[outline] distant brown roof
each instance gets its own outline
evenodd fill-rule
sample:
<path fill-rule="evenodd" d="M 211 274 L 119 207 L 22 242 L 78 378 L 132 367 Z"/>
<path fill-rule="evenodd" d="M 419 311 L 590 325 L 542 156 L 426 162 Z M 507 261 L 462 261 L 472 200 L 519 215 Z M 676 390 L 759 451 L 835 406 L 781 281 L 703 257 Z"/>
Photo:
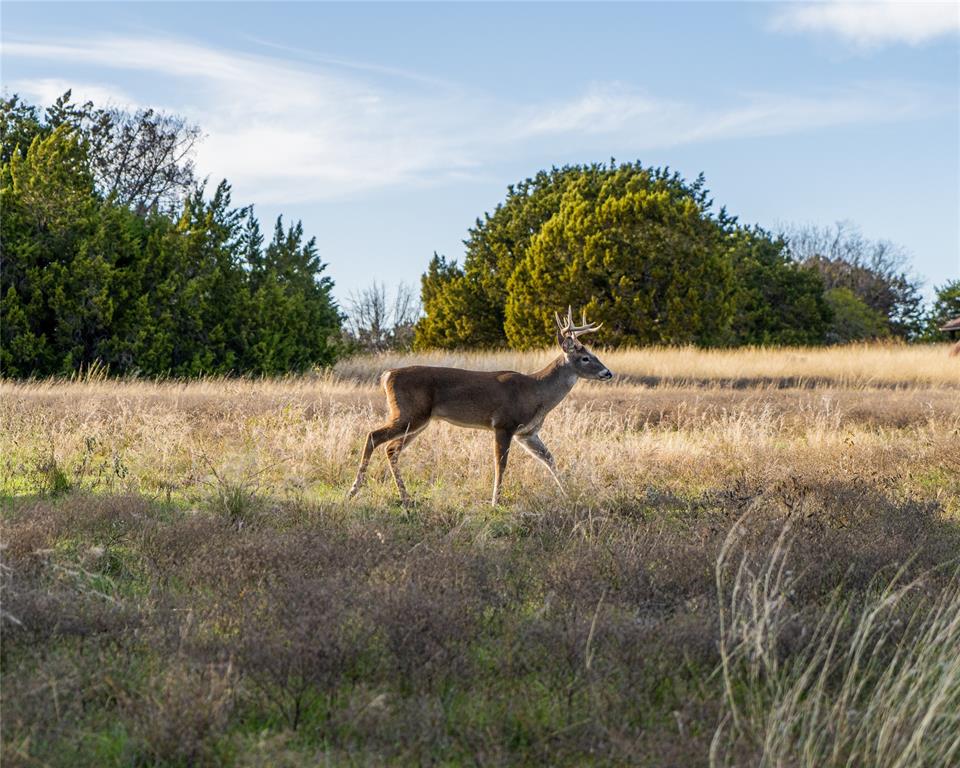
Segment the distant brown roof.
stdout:
<path fill-rule="evenodd" d="M 941 331 L 955 331 L 960 330 L 960 315 L 948 321 L 942 326 L 940 328 Z"/>

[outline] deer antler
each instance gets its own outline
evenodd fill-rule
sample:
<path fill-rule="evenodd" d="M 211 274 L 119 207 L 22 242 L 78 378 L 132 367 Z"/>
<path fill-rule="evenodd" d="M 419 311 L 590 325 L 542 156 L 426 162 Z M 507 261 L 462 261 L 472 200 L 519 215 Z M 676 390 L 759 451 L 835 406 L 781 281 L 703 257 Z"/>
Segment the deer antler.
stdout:
<path fill-rule="evenodd" d="M 582 324 L 578 326 L 574 325 L 572 311 L 572 307 L 568 305 L 568 311 L 566 320 L 562 321 L 558 313 L 555 312 L 555 319 L 561 335 L 576 338 L 580 335 L 595 331 L 602 327 L 602 323 L 588 323 L 586 317 L 585 310 L 582 311 Z"/>

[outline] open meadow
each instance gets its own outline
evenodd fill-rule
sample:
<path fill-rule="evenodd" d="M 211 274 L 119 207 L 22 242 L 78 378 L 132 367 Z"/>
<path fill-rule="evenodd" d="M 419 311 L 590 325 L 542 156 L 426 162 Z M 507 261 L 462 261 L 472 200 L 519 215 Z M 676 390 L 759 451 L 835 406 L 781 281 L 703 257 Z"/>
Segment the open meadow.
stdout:
<path fill-rule="evenodd" d="M 551 360 L 551 352 L 352 357 L 324 374 L 287 379 L 111 380 L 94 374 L 74 381 L 2 382 L 0 393 L 3 765 L 603 765 L 936 766 L 960 760 L 960 361 L 945 346 L 856 345 L 830 348 L 721 351 L 650 349 L 598 353 L 617 376 L 612 383 L 580 383 L 546 421 L 540 435 L 556 457 L 567 494 L 562 496 L 544 467 L 520 450 L 512 450 L 499 506 L 491 509 L 492 435 L 434 423 L 403 454 L 400 465 L 416 506 L 402 510 L 382 450 L 375 453 L 366 489 L 345 503 L 365 436 L 387 411 L 377 379 L 382 369 L 414 362 L 530 372 Z"/>

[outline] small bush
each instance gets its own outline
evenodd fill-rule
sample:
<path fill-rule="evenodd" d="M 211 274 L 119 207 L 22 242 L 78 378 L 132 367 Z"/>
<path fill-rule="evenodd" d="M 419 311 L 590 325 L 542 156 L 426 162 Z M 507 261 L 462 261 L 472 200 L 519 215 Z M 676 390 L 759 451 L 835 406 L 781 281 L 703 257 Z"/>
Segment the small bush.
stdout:
<path fill-rule="evenodd" d="M 70 492 L 73 486 L 67 473 L 52 452 L 49 457 L 38 465 L 37 470 L 40 480 L 40 491 L 42 495 L 46 495 L 54 498 L 62 496 Z"/>
<path fill-rule="evenodd" d="M 194 668 L 175 662 L 151 682 L 143 695 L 125 702 L 124 707 L 137 762 L 149 764 L 165 764 L 199 766 L 220 764 L 216 743 L 227 726 L 235 700 L 233 671 L 230 666 Z"/>
<path fill-rule="evenodd" d="M 236 656 L 239 669 L 251 680 L 289 728 L 297 730 L 307 713 L 319 711 L 320 725 L 325 721 L 331 700 L 341 682 L 356 673 L 354 667 L 366 651 L 364 639 L 370 632 L 359 613 L 356 587 L 342 578 L 323 579 L 295 577 L 271 585 L 263 592 L 252 595 L 243 605 L 243 614 L 238 629 Z"/>

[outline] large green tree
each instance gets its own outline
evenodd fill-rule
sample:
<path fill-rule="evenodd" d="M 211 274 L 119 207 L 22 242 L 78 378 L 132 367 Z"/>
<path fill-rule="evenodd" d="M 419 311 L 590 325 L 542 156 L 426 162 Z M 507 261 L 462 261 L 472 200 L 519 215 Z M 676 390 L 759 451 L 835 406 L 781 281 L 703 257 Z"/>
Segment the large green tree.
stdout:
<path fill-rule="evenodd" d="M 606 198 L 632 190 L 664 191 L 669 195 L 689 198 L 704 212 L 710 207 L 702 176 L 690 184 L 668 169 L 648 168 L 639 163 L 616 164 L 612 160 L 609 165 L 567 166 L 544 171 L 508 188 L 506 198 L 491 214 L 486 214 L 468 231 L 463 267 L 435 255 L 422 279 L 422 300 L 424 315 L 417 327 L 415 344 L 419 347 L 495 347 L 507 344 L 507 306 L 512 276 L 543 229 L 560 211 L 565 195 L 575 188 L 577 196 L 593 205 L 602 194 Z"/>
<path fill-rule="evenodd" d="M 569 305 L 583 308 L 591 320 L 605 324 L 596 337 L 598 343 L 640 344 L 659 343 L 720 343 L 732 313 L 732 269 L 721 248 L 722 230 L 699 199 L 679 188 L 649 184 L 640 176 L 623 183 L 616 175 L 594 195 L 588 184 L 570 186 L 563 198 L 560 211 L 543 226 L 509 279 L 505 329 L 510 345 L 521 348 L 541 346 L 551 337 L 555 309 Z"/>
<path fill-rule="evenodd" d="M 824 282 L 817 270 L 797 263 L 789 256 L 785 242 L 779 238 L 774 238 L 762 229 L 743 227 L 729 232 L 726 238 L 733 269 L 733 297 L 734 313 L 725 343 L 732 345 L 813 345 L 823 343 L 833 318 L 831 307 L 824 295 Z"/>
<path fill-rule="evenodd" d="M 99 208 L 83 147 L 72 128 L 61 126 L 45 137 L 35 136 L 24 154 L 12 153 L 9 161 L 3 165 L 0 198 L 2 209 L 0 289 L 3 293 L 2 344 L 4 370 L 11 375 L 23 375 L 32 371 L 61 372 L 84 364 L 92 353 L 89 332 L 110 322 L 113 309 L 109 296 L 113 277 L 108 254 L 97 250 L 104 221 Z"/>
<path fill-rule="evenodd" d="M 250 269 L 252 325 L 245 368 L 273 374 L 333 363 L 338 351 L 340 316 L 331 296 L 332 279 L 321 275 L 326 266 L 318 256 L 315 239 L 304 242 L 301 222 L 284 229 L 282 219 L 277 219 L 272 240 L 266 249 L 251 248 L 253 259 Z M 255 242 L 260 234 L 249 226 L 246 234 Z"/>

